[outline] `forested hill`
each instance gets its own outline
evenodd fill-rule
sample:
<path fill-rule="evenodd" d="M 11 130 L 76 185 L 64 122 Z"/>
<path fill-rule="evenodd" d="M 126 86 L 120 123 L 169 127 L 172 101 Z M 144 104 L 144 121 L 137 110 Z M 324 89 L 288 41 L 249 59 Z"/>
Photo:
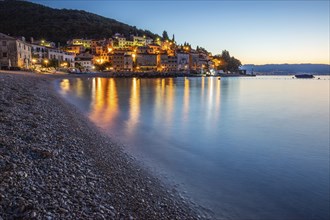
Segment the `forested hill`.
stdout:
<path fill-rule="evenodd" d="M 74 38 L 94 38 L 98 39 L 107 38 L 118 32 L 128 36 L 131 34 L 145 35 L 149 37 L 154 38 L 156 35 L 149 31 L 138 29 L 135 27 L 119 22 L 113 19 L 106 18 L 95 14 L 80 10 L 55 9 L 41 5 L 25 1 L 8 0 L 0 1 L 0 33 L 9 34 L 13 36 L 24 36 L 29 40 L 31 36 L 35 39 L 40 39 L 42 38 L 56 42 L 60 42 L 64 43 L 68 40 Z"/>
<path fill-rule="evenodd" d="M 252 65 L 243 65 L 240 69 L 245 69 L 249 72 L 254 71 L 254 73 L 269 74 L 283 75 L 299 73 L 304 73 L 325 74 L 330 74 L 330 65 L 324 64 L 274 64 L 258 65 L 254 65 L 250 64 Z"/>

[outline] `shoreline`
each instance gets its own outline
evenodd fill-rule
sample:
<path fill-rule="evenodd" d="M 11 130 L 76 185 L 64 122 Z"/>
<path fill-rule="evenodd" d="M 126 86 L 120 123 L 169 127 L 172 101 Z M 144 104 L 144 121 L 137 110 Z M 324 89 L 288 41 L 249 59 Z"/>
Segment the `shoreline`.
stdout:
<path fill-rule="evenodd" d="M 74 107 L 65 101 L 55 90 L 53 84 L 55 80 L 66 78 L 78 78 L 82 76 L 58 75 L 42 75 L 33 73 L 15 72 L 7 72 L 0 71 L 0 98 L 2 103 L 0 110 L 0 219 L 12 219 L 16 218 L 33 219 L 85 218 L 102 219 L 207 219 L 206 215 L 202 215 L 199 208 L 180 198 L 175 190 L 170 191 L 160 180 L 152 175 L 135 160 L 114 143 Z M 92 77 L 100 76 L 87 74 L 83 76 Z"/>

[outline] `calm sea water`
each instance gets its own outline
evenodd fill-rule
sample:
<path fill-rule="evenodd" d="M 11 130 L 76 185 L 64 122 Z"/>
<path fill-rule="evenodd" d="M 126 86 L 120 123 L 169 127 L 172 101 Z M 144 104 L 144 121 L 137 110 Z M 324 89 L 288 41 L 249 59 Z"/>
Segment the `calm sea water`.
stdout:
<path fill-rule="evenodd" d="M 99 78 L 64 80 L 59 83 L 59 91 L 67 100 L 77 106 L 98 126 L 126 146 L 128 151 L 143 160 L 166 178 L 177 184 L 179 189 L 186 191 L 183 195 L 212 210 L 219 219 L 257 219 L 278 220 L 329 219 L 329 89 L 330 83 L 328 75 L 318 79 L 294 79 L 288 77 L 224 78 L 220 79 L 209 77 L 200 78 L 130 79 Z"/>

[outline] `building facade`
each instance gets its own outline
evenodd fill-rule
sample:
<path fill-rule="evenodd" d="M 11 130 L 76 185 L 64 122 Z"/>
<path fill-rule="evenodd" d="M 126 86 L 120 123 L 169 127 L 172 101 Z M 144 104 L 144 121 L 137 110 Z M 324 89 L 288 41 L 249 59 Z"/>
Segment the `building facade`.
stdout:
<path fill-rule="evenodd" d="M 29 69 L 32 63 L 31 45 L 27 43 L 26 43 L 24 38 L 20 39 L 17 39 L 4 34 L 0 33 L 0 68 L 6 68 L 15 67 Z"/>
<path fill-rule="evenodd" d="M 177 53 L 177 70 L 181 71 L 188 70 L 189 68 L 189 53 L 186 53 L 181 52 Z"/>
<path fill-rule="evenodd" d="M 91 54 L 87 53 L 83 53 L 78 55 L 75 57 L 75 67 L 79 68 L 80 70 L 89 72 L 93 70 L 93 56 Z"/>
<path fill-rule="evenodd" d="M 58 62 L 60 66 L 63 63 L 67 63 L 69 67 L 74 67 L 75 58 L 75 54 L 73 53 L 66 52 L 58 49 L 48 48 L 47 51 L 48 51 L 47 53 L 48 59 L 53 60 L 59 61 Z"/>

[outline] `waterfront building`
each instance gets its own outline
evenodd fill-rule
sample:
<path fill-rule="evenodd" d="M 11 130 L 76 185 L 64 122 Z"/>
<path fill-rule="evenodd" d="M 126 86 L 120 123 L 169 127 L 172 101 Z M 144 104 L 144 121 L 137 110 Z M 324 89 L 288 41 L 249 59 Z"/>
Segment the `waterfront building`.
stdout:
<path fill-rule="evenodd" d="M 149 70 L 156 71 L 157 69 L 157 55 L 155 54 L 150 54 L 144 53 L 146 54 L 137 54 L 136 57 L 136 61 L 137 69 L 140 69 L 142 71 L 151 71 Z"/>
<path fill-rule="evenodd" d="M 181 71 L 188 70 L 189 68 L 189 53 L 183 52 L 178 52 L 177 55 L 177 70 Z"/>
<path fill-rule="evenodd" d="M 199 63 L 200 65 L 199 60 L 199 53 L 197 51 L 193 50 L 192 49 L 189 55 L 189 69 L 194 71 L 198 71 L 199 67 L 200 69 Z"/>
<path fill-rule="evenodd" d="M 75 67 L 79 68 L 83 71 L 87 71 L 88 72 L 92 71 L 93 67 L 93 62 L 92 64 L 93 56 L 89 53 L 84 53 L 77 55 L 75 58 Z"/>
<path fill-rule="evenodd" d="M 127 71 L 133 71 L 133 58 L 135 55 L 136 54 L 126 53 L 124 55 L 124 69 L 122 70 Z"/>
<path fill-rule="evenodd" d="M 115 50 L 111 55 L 110 53 L 110 58 L 112 65 L 113 69 L 116 71 L 122 71 L 124 68 L 124 57 L 125 51 L 121 50 Z"/>
<path fill-rule="evenodd" d="M 20 39 L 15 38 L 4 34 L 0 33 L 0 68 L 4 68 L 15 67 L 24 68 L 28 69 L 31 65 L 32 64 L 32 60 L 31 45 L 26 42 L 24 36 Z"/>
<path fill-rule="evenodd" d="M 68 67 L 74 67 L 75 55 L 74 53 L 65 52 L 65 51 L 59 49 L 47 48 L 47 55 L 49 60 L 53 60 L 57 61 L 59 66 L 66 63 Z"/>
<path fill-rule="evenodd" d="M 166 54 L 162 54 L 158 55 L 160 56 L 160 64 L 159 62 L 160 69 L 158 66 L 158 71 L 167 71 L 166 65 L 168 64 L 168 55 Z"/>
<path fill-rule="evenodd" d="M 33 65 L 38 64 L 40 65 L 42 62 L 42 60 L 47 58 L 47 48 L 44 46 L 37 44 L 31 44 L 32 61 Z"/>
<path fill-rule="evenodd" d="M 177 69 L 177 56 L 168 56 L 168 60 L 166 65 L 165 63 L 165 69 L 168 71 L 176 71 Z"/>
<path fill-rule="evenodd" d="M 93 56 L 93 63 L 96 64 L 102 64 L 106 62 L 111 62 L 111 54 L 113 53 L 108 53 L 107 50 L 102 50 L 102 52 L 100 52 L 96 55 Z"/>

